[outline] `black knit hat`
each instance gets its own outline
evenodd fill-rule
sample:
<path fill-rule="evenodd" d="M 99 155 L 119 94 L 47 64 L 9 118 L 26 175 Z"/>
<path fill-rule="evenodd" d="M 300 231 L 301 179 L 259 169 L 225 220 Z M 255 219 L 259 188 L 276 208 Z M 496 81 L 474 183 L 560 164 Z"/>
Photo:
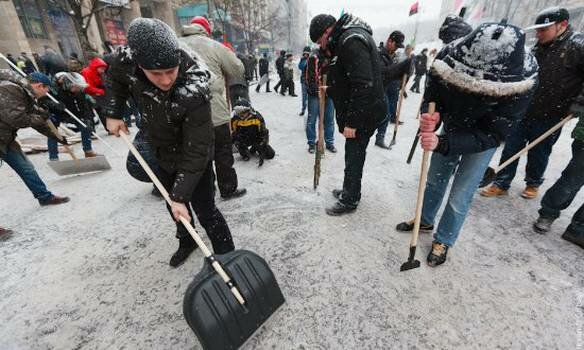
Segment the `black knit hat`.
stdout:
<path fill-rule="evenodd" d="M 140 66 L 145 69 L 166 69 L 178 66 L 180 62 L 179 44 L 178 39 L 174 31 L 165 23 L 157 19 L 145 18 L 136 18 L 130 24 L 128 31 L 128 44 L 133 52 L 133 57 Z"/>
<path fill-rule="evenodd" d="M 312 19 L 310 25 L 309 31 L 312 42 L 316 43 L 324 33 L 326 29 L 335 24 L 336 20 L 332 15 L 326 14 L 319 14 Z"/>

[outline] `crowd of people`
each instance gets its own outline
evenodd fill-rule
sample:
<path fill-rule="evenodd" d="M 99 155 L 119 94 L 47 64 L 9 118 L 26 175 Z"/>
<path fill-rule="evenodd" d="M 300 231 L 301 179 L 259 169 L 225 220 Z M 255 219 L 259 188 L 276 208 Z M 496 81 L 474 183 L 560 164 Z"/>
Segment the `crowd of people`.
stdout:
<path fill-rule="evenodd" d="M 406 82 L 413 76 L 410 92 L 419 94 L 425 78 L 418 137 L 424 151 L 432 152 L 422 211 L 421 231 L 432 232 L 437 221 L 432 249 L 427 258 L 428 266 L 444 264 L 449 249 L 455 244 L 480 183 L 497 148 L 505 142 L 501 164 L 568 115 L 580 118 L 584 112 L 584 38 L 569 26 L 569 13 L 563 7 L 540 12 L 535 21 L 537 44 L 532 51 L 525 49 L 525 31 L 506 22 L 481 24 L 474 29 L 460 17 L 448 16 L 438 34 L 445 45 L 439 52 L 423 48 L 417 56 L 401 31 L 393 31 L 379 47 L 373 39 L 371 27 L 361 19 L 346 12 L 339 19 L 325 13 L 313 17 L 308 31 L 314 45 L 305 47 L 296 65 L 293 54 L 281 49 L 274 64 L 279 80 L 272 90 L 276 93 L 296 97 L 294 76 L 300 75 L 301 107 L 309 154 L 317 149 L 316 121 L 323 116 L 325 149 L 335 152 L 335 122 L 345 141 L 345 167 L 342 187 L 331 192 L 336 202 L 325 210 L 328 215 L 337 216 L 355 212 L 361 200 L 361 185 L 368 146 L 374 134 L 376 146 L 387 150 L 385 135 L 390 124 L 397 124 L 399 100 L 406 97 Z M 70 199 L 50 193 L 14 139 L 19 128 L 32 127 L 48 137 L 49 159 L 58 160 L 58 139 L 47 126 L 47 118 L 57 125 L 67 119 L 65 108 L 87 121 L 88 129 L 78 125 L 86 158 L 95 156 L 90 138 L 94 114 L 99 116 L 106 130 L 117 137 L 126 132 L 134 116 L 138 130 L 134 143 L 170 194 L 169 214 L 176 222 L 178 248 L 169 261 L 171 266 L 181 265 L 198 246 L 178 219 L 183 216 L 193 223 L 193 211 L 206 231 L 217 255 L 235 249 L 229 227 L 215 203 L 215 182 L 223 199 L 240 198 L 247 192 L 239 185 L 233 153 L 234 146 L 244 162 L 257 155 L 259 167 L 275 157 L 266 120 L 252 105 L 248 88 L 255 82 L 257 94 L 264 84 L 270 93 L 270 59 L 267 52 L 258 60 L 212 38 L 211 24 L 203 17 L 195 17 L 189 25 L 183 27 L 180 39 L 168 25 L 156 19 L 138 18 L 128 28 L 128 45 L 101 56 L 91 57 L 86 67 L 78 57 L 71 57 L 67 65 L 52 49 L 37 61 L 43 64 L 42 73 L 23 55 L 13 63 L 27 74 L 26 79 L 12 71 L 0 70 L 0 158 L 16 171 L 41 205 L 62 204 Z M 573 158 L 558 181 L 543 196 L 539 219 L 534 224 L 535 232 L 548 232 L 554 220 L 569 206 L 584 183 L 584 121 L 581 117 L 574 132 Z M 554 145 L 560 134 L 561 129 L 529 151 L 524 199 L 536 199 Z M 479 192 L 485 197 L 505 196 L 517 169 L 516 163 L 500 172 L 492 185 Z M 579 209 L 562 237 L 584 248 L 584 206 Z M 127 172 L 140 181 L 151 182 L 132 155 L 127 156 Z M 398 224 L 396 230 L 409 233 L 415 228 L 413 219 Z M 45 97 L 51 89 L 61 103 L 53 103 Z M 438 220 L 437 213 L 447 195 L 446 208 Z M 437 105 L 435 113 L 427 113 L 431 101 Z M 321 115 L 319 95 L 324 97 L 324 109 Z"/>

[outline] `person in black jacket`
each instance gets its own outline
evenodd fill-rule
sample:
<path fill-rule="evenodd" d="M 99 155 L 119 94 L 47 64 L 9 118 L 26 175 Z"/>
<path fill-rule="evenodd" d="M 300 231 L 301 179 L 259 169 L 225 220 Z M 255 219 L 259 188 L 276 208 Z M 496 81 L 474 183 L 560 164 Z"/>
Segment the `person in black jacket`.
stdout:
<path fill-rule="evenodd" d="M 555 7 L 538 14 L 536 21 L 537 32 L 536 36 L 538 41 L 533 50 L 540 67 L 540 84 L 528 109 L 523 119 L 516 124 L 515 128 L 507 142 L 501 156 L 500 163 L 504 162 L 555 125 L 569 114 L 569 107 L 584 85 L 584 35 L 574 32 L 568 22 L 569 14 L 567 10 Z M 526 199 L 531 199 L 537 197 L 539 188 L 544 181 L 544 176 L 552 149 L 561 134 L 561 128 L 528 152 L 525 178 L 526 186 L 521 196 Z M 494 197 L 506 194 L 516 173 L 518 161 L 516 161 L 497 173 L 497 177 L 492 185 L 481 192 L 483 196 Z"/>
<path fill-rule="evenodd" d="M 157 159 L 159 167 L 157 171 L 161 181 L 169 193 L 172 203 L 166 207 L 177 222 L 177 235 L 179 247 L 170 260 L 170 266 L 179 266 L 197 246 L 194 240 L 178 219 L 183 216 L 194 224 L 189 206 L 193 208 L 198 219 L 210 238 L 216 254 L 223 254 L 233 250 L 234 246 L 228 225 L 215 204 L 214 172 L 212 167 L 214 135 L 211 117 L 209 81 L 210 75 L 195 59 L 179 48 L 179 43 L 175 33 L 168 25 L 158 19 L 137 18 L 131 22 L 128 31 L 128 47 L 119 47 L 117 56 L 108 69 L 106 80 L 106 92 L 108 97 L 107 116 L 108 129 L 117 136 L 122 132 L 129 133 L 121 118 L 127 98 L 132 95 L 140 111 L 142 129 L 146 131 L 149 143 Z"/>
<path fill-rule="evenodd" d="M 346 13 L 337 21 L 332 15 L 322 14 L 313 17 L 310 26 L 310 37 L 313 42 L 318 43 L 325 56 L 332 58 L 329 70 L 326 93 L 332 98 L 337 114 L 337 122 L 340 132 L 346 137 L 345 150 L 345 176 L 342 190 L 334 190 L 333 194 L 339 201 L 333 206 L 326 209 L 328 215 L 340 215 L 355 211 L 359 203 L 361 195 L 361 181 L 368 143 L 375 130 L 384 120 L 387 114 L 387 107 L 381 75 L 379 57 L 376 44 L 373 39 L 371 27 L 360 19 Z"/>
<path fill-rule="evenodd" d="M 403 75 L 409 75 L 412 62 L 409 58 L 400 59 L 397 53 L 397 50 L 404 47 L 403 44 L 405 37 L 403 33 L 399 31 L 394 31 L 389 36 L 384 47 L 379 51 L 381 68 L 381 74 L 387 102 L 387 118 L 377 129 L 376 140 L 375 145 L 384 149 L 389 149 L 384 140 L 387 129 L 389 124 L 395 124 L 396 120 L 397 108 Z"/>
<path fill-rule="evenodd" d="M 286 58 L 286 53 L 285 49 L 280 51 L 280 56 L 276 59 L 275 63 L 277 72 L 279 79 L 278 83 L 274 86 L 274 92 L 278 93 L 278 88 L 281 86 L 285 79 L 284 78 L 284 65 Z"/>
<path fill-rule="evenodd" d="M 260 89 L 263 84 L 266 84 L 266 92 L 271 92 L 270 90 L 269 67 L 269 60 L 267 56 L 267 53 L 264 53 L 262 57 L 259 61 L 259 71 L 260 79 L 256 87 L 256 92 L 259 93 Z"/>
<path fill-rule="evenodd" d="M 420 81 L 423 76 L 427 74 L 427 58 L 426 54 L 428 50 L 427 48 L 424 48 L 420 54 L 415 57 L 415 75 L 414 82 L 409 90 L 415 93 L 420 93 Z"/>
<path fill-rule="evenodd" d="M 426 259 L 429 266 L 436 266 L 445 263 L 448 249 L 455 244 L 477 189 L 496 149 L 505 139 L 515 121 L 521 118 L 537 85 L 537 64 L 532 54 L 525 50 L 525 34 L 517 27 L 500 23 L 484 23 L 467 36 L 446 46 L 441 50 L 433 64 L 424 96 L 424 105 L 435 101 L 437 110 L 434 114 L 423 113 L 420 123 L 420 142 L 424 150 L 433 152 L 429 168 L 421 219 L 421 230 L 431 232 L 439 209 L 445 196 L 450 179 L 454 177 L 446 205 L 435 234 L 431 252 Z M 397 231 L 413 231 L 413 220 L 398 224 Z M 441 121 L 444 128 L 440 134 L 436 134 Z"/>
<path fill-rule="evenodd" d="M 269 131 L 266 126 L 263 116 L 251 106 L 250 102 L 244 99 L 240 99 L 236 103 L 231 121 L 232 136 L 233 142 L 242 157 L 243 161 L 249 161 L 251 155 L 257 153 L 259 157 L 259 166 L 263 165 L 265 159 L 273 159 L 275 155 L 275 151 L 269 144 Z"/>

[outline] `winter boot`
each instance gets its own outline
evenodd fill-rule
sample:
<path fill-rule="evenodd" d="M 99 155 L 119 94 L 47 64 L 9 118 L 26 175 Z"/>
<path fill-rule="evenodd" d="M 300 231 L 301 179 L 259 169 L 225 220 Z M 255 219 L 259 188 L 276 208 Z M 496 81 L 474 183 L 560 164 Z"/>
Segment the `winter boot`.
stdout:
<path fill-rule="evenodd" d="M 41 206 L 56 205 L 57 205 L 69 202 L 71 198 L 67 197 L 61 197 L 54 195 L 52 197 L 45 201 L 41 202 L 39 202 Z"/>
<path fill-rule="evenodd" d="M 354 212 L 356 209 L 356 207 L 350 207 L 345 205 L 340 202 L 336 202 L 334 205 L 325 209 L 326 213 L 331 216 L 339 216 L 350 213 Z"/>
<path fill-rule="evenodd" d="M 409 220 L 411 221 L 403 222 L 401 223 L 396 226 L 396 230 L 400 232 L 412 232 L 414 228 L 414 220 Z M 429 225 L 422 223 L 420 225 L 420 233 L 426 233 L 431 234 L 433 230 L 433 225 Z"/>
<path fill-rule="evenodd" d="M 221 197 L 225 200 L 227 200 L 237 198 L 244 196 L 247 192 L 248 191 L 244 188 L 242 189 L 237 189 L 234 191 L 228 194 L 223 195 L 222 193 Z"/>
<path fill-rule="evenodd" d="M 189 236 L 185 237 L 179 238 L 179 247 L 177 250 L 172 256 L 170 260 L 169 265 L 173 267 L 176 267 L 182 264 L 195 249 L 198 248 L 193 238 Z"/>
<path fill-rule="evenodd" d="M 562 236 L 563 239 L 579 246 L 584 249 L 584 234 L 579 235 L 569 230 L 569 227 L 564 233 Z"/>
<path fill-rule="evenodd" d="M 494 197 L 503 196 L 508 194 L 508 190 L 504 190 L 497 186 L 497 185 L 494 184 L 480 191 L 480 195 L 484 197 Z"/>
<path fill-rule="evenodd" d="M 437 242 L 432 242 L 432 249 L 427 258 L 427 264 L 432 267 L 434 267 L 443 264 L 446 260 L 449 247 L 447 245 Z"/>
<path fill-rule="evenodd" d="M 522 197 L 526 199 L 533 199 L 537 197 L 538 193 L 538 187 L 531 186 L 527 186 L 521 194 L 521 198 Z"/>
<path fill-rule="evenodd" d="M 310 154 L 314 154 L 316 150 L 316 146 L 311 144 L 310 146 L 309 144 L 308 151 Z"/>
<path fill-rule="evenodd" d="M 97 156 L 97 153 L 95 151 L 91 150 L 89 151 L 85 151 L 84 154 L 85 154 L 85 158 L 92 158 Z"/>
<path fill-rule="evenodd" d="M 554 220 L 552 219 L 545 218 L 541 217 L 539 217 L 535 223 L 533 225 L 533 230 L 537 233 L 543 234 L 549 232 L 551 228 L 551 226 Z"/>
<path fill-rule="evenodd" d="M 375 146 L 377 146 L 384 149 L 390 149 L 390 147 L 389 146 L 385 144 L 383 140 L 378 140 L 375 142 Z"/>
<path fill-rule="evenodd" d="M 337 149 L 336 148 L 333 144 L 328 144 L 330 145 L 326 145 L 326 149 L 332 153 L 337 153 Z"/>

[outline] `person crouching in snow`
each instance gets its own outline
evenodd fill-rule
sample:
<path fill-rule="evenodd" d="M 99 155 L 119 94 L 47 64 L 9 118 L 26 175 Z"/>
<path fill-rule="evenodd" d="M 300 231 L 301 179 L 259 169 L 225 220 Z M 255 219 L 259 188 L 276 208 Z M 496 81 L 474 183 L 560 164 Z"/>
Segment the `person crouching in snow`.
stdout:
<path fill-rule="evenodd" d="M 436 114 L 423 113 L 420 123 L 420 141 L 424 150 L 433 152 L 429 168 L 421 219 L 421 231 L 431 232 L 439 209 L 446 193 L 450 178 L 454 178 L 445 208 L 437 228 L 427 262 L 430 267 L 445 263 L 448 250 L 456 242 L 475 193 L 494 153 L 510 131 L 513 123 L 519 120 L 525 111 L 536 87 L 538 66 L 533 55 L 525 50 L 525 34 L 517 27 L 505 24 L 485 23 L 466 36 L 444 47 L 439 53 L 432 67 L 424 97 L 424 104 L 436 102 Z M 403 232 L 413 231 L 414 220 L 398 224 L 396 229 Z M 443 122 L 443 131 L 438 135 L 434 132 L 440 126 Z"/>
<path fill-rule="evenodd" d="M 128 29 L 128 47 L 119 48 L 118 55 L 109 67 L 106 78 L 108 129 L 117 136 L 128 131 L 122 117 L 127 97 L 133 97 L 141 114 L 141 129 L 147 133 L 148 142 L 159 165 L 157 175 L 170 195 L 171 205 L 167 205 L 168 211 L 177 222 L 178 249 L 172 256 L 169 264 L 174 267 L 183 263 L 198 246 L 185 227 L 178 221 L 181 216 L 194 224 L 190 210 L 191 206 L 208 235 L 216 254 L 223 254 L 235 250 L 229 228 L 223 216 L 215 204 L 214 172 L 212 166 L 214 135 L 210 104 L 209 71 L 201 68 L 201 63 L 179 48 L 179 42 L 173 30 L 165 23 L 157 19 L 138 18 L 132 21 Z"/>
<path fill-rule="evenodd" d="M 244 160 L 249 161 L 251 154 L 257 153 L 259 156 L 259 166 L 263 165 L 265 159 L 273 159 L 275 155 L 275 151 L 269 144 L 269 131 L 266 127 L 265 121 L 261 114 L 251 107 L 250 102 L 244 99 L 239 99 L 234 107 L 234 112 L 231 121 L 233 142 Z"/>
<path fill-rule="evenodd" d="M 51 113 L 51 119 L 57 128 L 62 121 L 70 120 L 69 116 L 65 111 L 66 108 L 83 121 L 87 127 L 84 127 L 76 121 L 74 121 L 81 133 L 82 146 L 86 158 L 96 157 L 97 153 L 92 150 L 91 127 L 93 124 L 92 99 L 83 92 L 88 85 L 83 76 L 78 73 L 60 72 L 55 75 L 55 86 L 57 93 L 57 98 L 61 103 L 52 103 L 46 96 L 41 103 L 48 108 Z M 58 160 L 58 148 L 57 141 L 50 137 L 47 141 L 50 161 L 54 161 Z"/>

